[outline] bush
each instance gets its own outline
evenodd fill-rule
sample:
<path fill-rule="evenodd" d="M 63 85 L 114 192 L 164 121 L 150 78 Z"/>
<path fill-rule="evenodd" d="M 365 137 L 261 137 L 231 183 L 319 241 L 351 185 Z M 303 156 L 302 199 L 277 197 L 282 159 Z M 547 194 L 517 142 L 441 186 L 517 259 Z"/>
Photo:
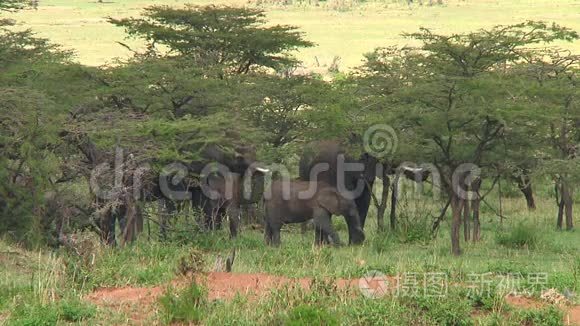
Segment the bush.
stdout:
<path fill-rule="evenodd" d="M 431 297 L 421 296 L 416 298 L 411 302 L 424 312 L 424 316 L 438 325 L 472 325 L 471 312 L 472 308 L 468 300 L 456 293 L 450 293 L 443 298 L 437 297 Z"/>
<path fill-rule="evenodd" d="M 433 239 L 432 234 L 432 220 L 425 203 L 417 201 L 416 206 L 413 208 L 409 207 L 409 203 L 406 197 L 402 196 L 399 203 L 397 222 L 397 238 L 400 243 L 408 244 L 409 243 L 428 243 Z"/>
<path fill-rule="evenodd" d="M 59 302 L 55 302 L 50 304 L 19 304 L 13 311 L 7 325 L 55 325 L 58 321 L 73 322 L 79 322 L 88 320 L 96 315 L 96 308 L 89 304 L 82 302 L 77 298 L 69 300 L 63 300 Z"/>
<path fill-rule="evenodd" d="M 551 306 L 538 310 L 524 310 L 519 312 L 518 316 L 520 320 L 519 324 L 524 325 L 536 325 L 549 326 L 554 325 L 554 326 L 563 324 L 563 312 L 553 306 Z"/>
<path fill-rule="evenodd" d="M 207 303 L 207 291 L 192 281 L 190 285 L 178 293 L 174 293 L 174 289 L 168 288 L 167 292 L 158 300 L 161 306 L 161 310 L 164 320 L 167 324 L 176 323 L 197 323 L 204 317 L 204 309 Z"/>
<path fill-rule="evenodd" d="M 289 312 L 284 325 L 292 326 L 319 325 L 324 325 L 328 326 L 335 325 L 339 325 L 338 319 L 333 315 L 327 311 L 323 308 L 306 305 L 303 304 L 296 307 Z"/>
<path fill-rule="evenodd" d="M 48 326 L 55 325 L 59 319 L 59 311 L 57 306 L 53 304 L 51 305 L 29 304 L 19 304 L 13 311 L 6 325 L 30 325 L 41 326 L 45 325 Z"/>
<path fill-rule="evenodd" d="M 378 232 L 371 240 L 370 242 L 371 246 L 377 253 L 381 253 L 388 252 L 391 250 L 394 245 L 396 241 L 394 238 L 393 233 L 389 232 Z"/>
<path fill-rule="evenodd" d="M 417 313 L 412 311 L 398 302 L 389 300 L 377 300 L 364 298 L 360 298 L 359 300 L 353 302 L 352 306 L 347 309 L 347 313 L 352 316 L 353 319 L 356 320 L 358 325 L 406 325 L 413 324 L 411 317 Z"/>
<path fill-rule="evenodd" d="M 74 299 L 69 301 L 62 301 L 60 304 L 60 319 L 70 322 L 78 322 L 86 320 L 94 317 L 96 313 L 96 308 L 93 306 L 83 302 L 78 299 Z"/>
<path fill-rule="evenodd" d="M 520 249 L 522 248 L 531 249 L 536 248 L 540 241 L 540 235 L 538 230 L 534 227 L 523 223 L 519 223 L 519 224 L 506 232 L 499 233 L 496 238 L 496 242 L 504 247 Z"/>

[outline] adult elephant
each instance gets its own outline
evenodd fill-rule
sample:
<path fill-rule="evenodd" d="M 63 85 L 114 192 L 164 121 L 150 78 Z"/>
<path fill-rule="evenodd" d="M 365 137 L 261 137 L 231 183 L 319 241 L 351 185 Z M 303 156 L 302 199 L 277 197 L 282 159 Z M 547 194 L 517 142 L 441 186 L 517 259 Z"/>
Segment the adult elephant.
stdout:
<path fill-rule="evenodd" d="M 332 226 L 331 215 L 343 215 L 348 225 L 350 244 L 361 244 L 365 238 L 364 233 L 361 227 L 357 209 L 353 200 L 343 197 L 336 188 L 323 182 L 278 180 L 271 183 L 270 191 L 265 198 L 265 239 L 267 244 L 276 246 L 280 245 L 280 229 L 284 224 L 295 223 L 302 223 L 314 218 L 316 228 L 315 237 L 316 244 L 320 245 L 324 242 L 331 242 L 335 244 L 340 244 L 340 239 Z"/>
<path fill-rule="evenodd" d="M 364 153 L 357 158 L 348 155 L 339 142 L 334 140 L 312 142 L 307 145 L 300 160 L 299 167 L 299 171 L 300 179 L 306 181 L 322 181 L 336 188 L 338 191 L 354 200 L 359 217 L 361 227 L 364 228 L 365 222 L 368 212 L 372 196 L 372 189 L 376 175 L 376 171 L 377 159 L 368 153 Z"/>
<path fill-rule="evenodd" d="M 199 183 L 191 188 L 191 202 L 193 207 L 200 208 L 204 215 L 206 229 L 220 229 L 224 216 L 228 215 L 229 219 L 230 236 L 235 237 L 238 233 L 241 206 L 257 202 L 261 198 L 264 182 L 264 175 L 269 171 L 256 163 L 256 149 L 252 146 L 243 145 L 235 146 L 233 151 L 226 151 L 215 145 L 205 147 L 202 156 L 203 160 L 192 162 L 189 166 L 192 173 L 200 176 Z M 249 177 L 251 183 L 247 183 L 245 177 Z"/>

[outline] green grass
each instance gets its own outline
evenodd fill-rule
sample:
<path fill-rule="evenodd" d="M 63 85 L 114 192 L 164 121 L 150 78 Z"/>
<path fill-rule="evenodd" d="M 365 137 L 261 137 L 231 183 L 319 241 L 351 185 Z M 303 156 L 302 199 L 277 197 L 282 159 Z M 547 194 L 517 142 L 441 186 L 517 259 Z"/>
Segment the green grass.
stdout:
<path fill-rule="evenodd" d="M 417 31 L 418 27 L 429 27 L 440 33 L 451 33 L 464 32 L 500 24 L 518 23 L 525 20 L 539 20 L 554 21 L 580 32 L 580 4 L 574 0 L 538 0 L 533 2 L 521 0 L 478 1 L 472 0 L 449 0 L 445 6 L 408 6 L 402 1 L 367 2 L 348 6 L 343 10 L 335 10 L 337 1 L 329 0 L 318 6 L 295 6 L 282 7 L 266 6 L 268 20 L 273 24 L 290 24 L 299 26 L 308 39 L 318 44 L 313 48 L 303 50 L 298 56 L 311 69 L 325 72 L 335 56 L 341 57 L 340 69 L 360 65 L 363 54 L 379 46 L 394 45 L 404 45 L 410 43 L 400 33 Z M 124 41 L 124 31 L 109 24 L 104 17 L 122 17 L 138 15 L 143 7 L 154 4 L 179 5 L 185 3 L 205 4 L 212 3 L 223 3 L 237 5 L 247 5 L 246 1 L 236 0 L 211 2 L 203 0 L 187 1 L 180 0 L 164 1 L 125 0 L 121 1 L 105 1 L 101 5 L 95 1 L 79 0 L 46 0 L 40 2 L 38 10 L 18 13 L 12 16 L 22 22 L 23 26 L 30 27 L 41 35 L 76 51 L 80 62 L 89 65 L 101 65 L 116 57 L 127 57 L 130 53 L 115 42 Z M 562 45 L 576 52 L 580 52 L 580 42 Z M 139 45 L 134 41 L 128 41 L 133 46 Z"/>
<path fill-rule="evenodd" d="M 328 325 L 332 325 L 335 316 L 341 325 L 347 322 L 357 325 L 382 324 L 495 324 L 507 324 L 501 316 L 509 315 L 509 323 L 554 323 L 562 313 L 554 308 L 524 311 L 509 308 L 503 300 L 503 295 L 511 290 L 502 283 L 508 276 L 517 275 L 520 289 L 532 289 L 532 295 L 538 297 L 541 289 L 554 288 L 564 293 L 567 289 L 579 293 L 580 257 L 578 250 L 580 233 L 556 231 L 554 225 L 555 208 L 552 200 L 538 198 L 538 210 L 529 213 L 521 204 L 522 198 L 508 198 L 504 200 L 505 219 L 501 225 L 494 213 L 483 213 L 482 241 L 476 244 L 463 243 L 464 254 L 459 258 L 450 255 L 448 222 L 444 223 L 437 237 L 432 240 L 409 241 L 397 234 L 377 232 L 373 210 L 366 228 L 367 240 L 362 246 L 326 247 L 313 247 L 313 231 L 302 236 L 299 227 L 291 226 L 283 228 L 281 248 L 266 247 L 260 230 L 245 229 L 239 238 L 230 241 L 226 230 L 208 234 L 185 234 L 176 241 L 162 242 L 147 239 L 146 233 L 133 245 L 123 248 L 103 248 L 99 246 L 87 246 L 81 257 L 65 250 L 54 252 L 29 252 L 0 241 L 0 322 L 4 317 L 11 324 L 32 324 L 100 321 L 104 319 L 114 324 L 123 324 L 128 317 L 125 312 L 92 306 L 79 298 L 99 287 L 140 286 L 163 286 L 188 271 L 211 270 L 218 255 L 225 256 L 237 247 L 234 273 L 268 273 L 292 277 L 307 277 L 320 280 L 311 292 L 293 288 L 272 289 L 270 293 L 255 300 L 240 295 L 232 300 L 207 301 L 203 290 L 190 292 L 200 297 L 195 315 L 189 315 L 191 300 L 180 301 L 188 290 L 175 290 L 166 294 L 166 303 L 159 306 L 151 321 L 163 322 L 188 319 L 199 320 L 207 324 L 219 323 L 242 325 L 265 324 L 302 324 L 330 316 Z M 389 296 L 382 299 L 368 299 L 358 293 L 345 293 L 334 288 L 324 281 L 329 278 L 360 278 L 374 269 L 395 277 L 413 272 L 421 283 L 427 273 L 444 273 L 450 285 L 447 294 L 442 298 L 423 297 L 411 298 Z M 476 295 L 466 290 L 473 274 L 491 273 L 491 293 Z M 548 278 L 541 288 L 535 287 L 530 278 L 539 273 L 546 273 Z M 413 201 L 404 205 L 407 214 L 414 214 L 416 207 L 434 207 Z M 342 218 L 335 217 L 334 222 L 344 240 L 348 237 Z M 534 246 L 520 246 L 521 239 L 528 239 L 530 231 L 536 241 Z M 521 223 L 533 226 L 533 232 L 521 227 Z M 507 242 L 498 241 L 498 235 L 505 235 Z M 491 206 L 498 204 L 490 199 Z"/>
<path fill-rule="evenodd" d="M 552 307 L 539 310 L 513 311 L 507 307 L 501 295 L 487 296 L 468 295 L 462 285 L 468 282 L 471 274 L 492 273 L 494 290 L 505 275 L 521 274 L 525 286 L 529 275 L 548 273 L 547 288 L 580 292 L 580 232 L 560 232 L 555 230 L 556 208 L 548 187 L 537 187 L 537 211 L 529 212 L 516 190 L 513 198 L 504 198 L 503 213 L 507 218 L 501 224 L 495 213 L 498 209 L 497 193 L 487 196 L 492 208 L 482 205 L 482 239 L 478 244 L 462 243 L 464 254 L 459 258 L 450 255 L 449 221 L 444 222 L 438 235 L 432 240 L 425 236 L 425 210 L 435 214 L 439 203 L 408 201 L 402 213 L 412 222 L 400 233 L 377 233 L 375 212 L 371 211 L 366 230 L 367 239 L 361 247 L 313 247 L 313 231 L 303 236 L 298 227 L 284 227 L 281 248 L 266 247 L 260 231 L 245 229 L 238 239 L 230 240 L 225 230 L 209 234 L 182 233 L 171 242 L 149 241 L 145 234 L 134 244 L 125 248 L 88 247 L 80 257 L 66 250 L 29 252 L 0 240 L 0 324 L 30 325 L 78 323 L 125 324 L 130 317 L 121 311 L 91 305 L 82 300 L 83 295 L 100 287 L 164 285 L 187 271 L 210 270 L 217 256 L 227 256 L 233 248 L 237 249 L 234 273 L 268 273 L 290 277 L 329 278 L 360 278 L 374 269 L 393 276 L 405 273 L 444 273 L 454 286 L 444 298 L 385 298 L 376 300 L 334 289 L 322 281 L 311 293 L 294 288 L 272 289 L 270 293 L 255 300 L 240 295 L 232 300 L 209 301 L 203 298 L 204 292 L 191 291 L 190 296 L 201 297 L 195 315 L 189 316 L 191 301 L 182 302 L 178 298 L 189 293 L 178 290 L 166 294 L 166 302 L 153 317 L 157 323 L 179 320 L 201 320 L 205 325 L 312 324 L 324 319 L 330 326 L 335 322 L 352 325 L 457 324 L 509 325 L 514 324 L 558 324 L 562 320 L 560 311 Z M 420 26 L 430 27 L 441 33 L 463 32 L 493 25 L 517 23 L 527 19 L 553 21 L 580 31 L 580 2 L 572 0 L 555 1 L 539 0 L 535 2 L 499 0 L 495 1 L 448 1 L 448 5 L 431 7 L 408 6 L 395 1 L 371 2 L 335 9 L 337 1 L 321 2 L 321 6 L 265 7 L 270 23 L 298 25 L 317 46 L 297 54 L 309 69 L 324 72 L 334 56 L 341 56 L 341 69 L 358 65 L 363 54 L 378 46 L 408 44 L 400 33 L 416 31 Z M 40 2 L 39 9 L 10 15 L 21 22 L 20 28 L 30 27 L 41 35 L 76 51 L 79 62 L 90 65 L 99 65 L 130 54 L 116 41 L 124 41 L 124 32 L 105 22 L 107 16 L 122 17 L 137 15 L 143 7 L 153 4 L 183 4 L 183 0 L 169 1 L 118 0 L 100 4 L 95 1 L 75 0 L 48 0 Z M 347 237 L 344 221 L 335 217 L 334 222 L 344 241 Z M 580 42 L 563 45 L 580 53 Z M 193 1 L 198 4 L 206 4 L 210 1 Z M 140 45 L 135 41 L 127 41 L 134 46 Z M 231 3 L 246 4 L 242 0 Z"/>
<path fill-rule="evenodd" d="M 207 297 L 206 290 L 192 281 L 191 284 L 184 289 L 176 293 L 173 288 L 168 288 L 166 292 L 159 300 L 162 312 L 161 314 L 165 323 L 198 323 L 204 318 L 204 312 L 203 308 L 207 305 Z"/>

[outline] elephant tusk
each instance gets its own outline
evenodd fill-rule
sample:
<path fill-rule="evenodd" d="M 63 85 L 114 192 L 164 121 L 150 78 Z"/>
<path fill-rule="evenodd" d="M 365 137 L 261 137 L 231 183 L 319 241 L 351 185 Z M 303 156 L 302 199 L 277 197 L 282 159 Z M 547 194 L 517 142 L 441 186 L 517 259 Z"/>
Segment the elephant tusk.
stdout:
<path fill-rule="evenodd" d="M 270 170 L 266 168 L 256 167 L 255 170 L 256 170 L 263 173 L 269 173 L 270 171 Z"/>
<path fill-rule="evenodd" d="M 423 172 L 423 169 L 421 168 L 404 167 L 403 167 L 402 166 L 403 170 L 408 171 L 415 173 L 419 172 Z"/>

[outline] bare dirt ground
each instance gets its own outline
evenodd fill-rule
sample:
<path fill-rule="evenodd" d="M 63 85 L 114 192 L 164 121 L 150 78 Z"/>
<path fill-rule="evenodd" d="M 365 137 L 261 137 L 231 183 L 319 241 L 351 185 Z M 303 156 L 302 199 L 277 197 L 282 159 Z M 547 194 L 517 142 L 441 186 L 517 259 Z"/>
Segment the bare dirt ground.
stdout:
<path fill-rule="evenodd" d="M 310 288 L 312 280 L 307 278 L 296 279 L 260 273 L 256 274 L 230 273 L 215 272 L 204 275 L 196 276 L 196 280 L 207 287 L 209 300 L 230 300 L 238 293 L 253 298 L 267 294 L 273 289 L 285 286 L 299 286 L 306 290 Z M 187 283 L 187 279 L 177 279 L 169 284 L 152 287 L 135 287 L 105 288 L 99 289 L 87 295 L 85 299 L 99 306 L 122 311 L 126 313 L 133 322 L 138 324 L 151 316 L 156 310 L 156 301 L 166 290 L 168 286 L 180 287 Z M 537 299 L 518 296 L 507 296 L 505 301 L 516 308 L 539 309 L 549 304 Z M 560 306 L 566 313 L 564 319 L 565 325 L 580 325 L 580 305 L 570 307 Z M 339 279 L 334 282 L 338 288 L 358 288 L 359 279 Z M 367 287 L 376 288 L 380 286 L 379 282 L 371 281 Z"/>

